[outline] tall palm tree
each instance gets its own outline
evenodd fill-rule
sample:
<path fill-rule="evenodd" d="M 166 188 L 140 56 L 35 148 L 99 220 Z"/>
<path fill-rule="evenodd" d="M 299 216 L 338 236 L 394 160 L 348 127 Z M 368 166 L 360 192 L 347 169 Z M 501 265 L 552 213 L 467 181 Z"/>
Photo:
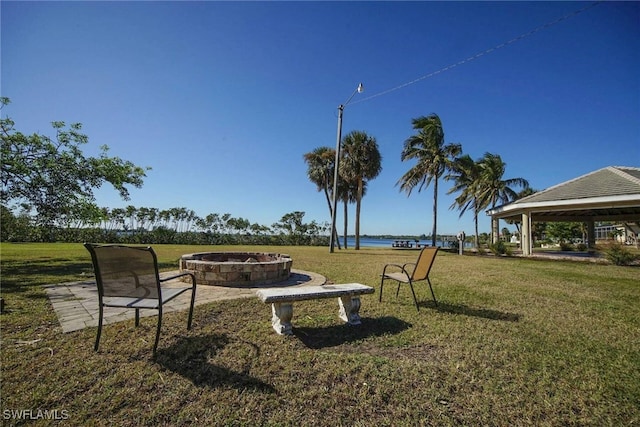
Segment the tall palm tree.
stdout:
<path fill-rule="evenodd" d="M 494 208 L 499 203 L 506 203 L 518 199 L 518 193 L 511 188 L 511 186 L 520 186 L 524 188 L 530 187 L 528 181 L 523 178 L 517 178 L 503 179 L 506 165 L 499 155 L 486 152 L 478 162 L 480 173 L 478 185 L 477 189 L 478 205 L 479 210 L 485 209 L 489 207 Z"/>
<path fill-rule="evenodd" d="M 460 193 L 456 198 L 450 209 L 457 207 L 460 211 L 460 218 L 468 209 L 473 208 L 475 232 L 474 246 L 478 249 L 479 245 L 478 216 L 480 210 L 478 206 L 477 187 L 479 182 L 480 172 L 479 164 L 468 155 L 464 155 L 455 159 L 452 165 L 451 173 L 444 178 L 455 182 L 447 194 Z"/>
<path fill-rule="evenodd" d="M 437 213 L 438 185 L 439 179 L 446 171 L 451 169 L 453 159 L 461 153 L 462 149 L 460 144 L 445 144 L 444 132 L 441 120 L 437 114 L 433 113 L 428 116 L 422 116 L 411 120 L 413 128 L 419 132 L 405 140 L 401 156 L 401 161 L 416 160 L 416 164 L 399 179 L 400 189 L 410 195 L 413 189 L 417 187 L 419 192 L 433 181 L 434 187 L 432 245 L 436 246 L 437 232 Z"/>
<path fill-rule="evenodd" d="M 356 202 L 357 194 L 357 184 L 344 178 L 339 180 L 337 188 L 338 195 L 338 199 L 343 202 L 343 245 L 346 250 L 348 246 L 347 238 L 348 232 L 348 204 Z M 344 165 L 340 168 L 344 170 Z M 363 196 L 366 192 L 366 185 L 365 188 L 365 192 Z"/>
<path fill-rule="evenodd" d="M 310 152 L 303 155 L 304 159 L 307 164 L 307 175 L 311 182 L 317 185 L 317 191 L 323 191 L 328 205 L 330 217 L 333 215 L 332 198 L 333 173 L 335 158 L 335 150 L 328 147 L 319 147 Z M 331 231 L 334 235 L 334 239 L 338 245 L 338 250 L 340 248 L 337 231 L 335 228 Z"/>
<path fill-rule="evenodd" d="M 355 241 L 355 249 L 360 250 L 360 222 L 361 204 L 365 189 L 365 183 L 373 179 L 378 176 L 382 169 L 381 163 L 382 158 L 375 138 L 361 131 L 352 131 L 343 138 L 343 160 L 341 161 L 342 169 L 341 174 L 344 179 L 355 184 L 357 189 L 356 196 Z"/>

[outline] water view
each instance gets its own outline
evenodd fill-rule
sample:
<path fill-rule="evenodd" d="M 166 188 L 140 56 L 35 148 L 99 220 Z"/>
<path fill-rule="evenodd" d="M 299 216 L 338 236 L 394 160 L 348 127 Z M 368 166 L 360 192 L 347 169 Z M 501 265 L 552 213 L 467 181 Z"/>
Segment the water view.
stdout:
<path fill-rule="evenodd" d="M 360 239 L 360 247 L 391 248 L 395 241 L 408 241 L 415 249 L 416 243 L 415 239 L 402 239 L 384 238 L 362 237 Z M 447 248 L 456 242 L 440 241 L 440 240 L 436 242 L 436 246 Z M 351 236 L 347 238 L 347 243 L 349 248 L 353 248 L 355 245 L 355 238 Z M 431 239 L 422 239 L 417 242 L 421 245 L 431 245 Z M 465 248 L 473 246 L 470 242 L 465 242 Z M 341 236 L 340 243 L 342 246 L 343 240 Z"/>

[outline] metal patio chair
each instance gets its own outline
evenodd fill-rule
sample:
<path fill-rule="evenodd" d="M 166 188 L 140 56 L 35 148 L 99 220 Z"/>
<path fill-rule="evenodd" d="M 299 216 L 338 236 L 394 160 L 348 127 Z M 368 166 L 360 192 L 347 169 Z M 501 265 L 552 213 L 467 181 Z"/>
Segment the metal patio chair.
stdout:
<path fill-rule="evenodd" d="M 184 292 L 191 290 L 191 299 L 188 320 L 187 329 L 191 329 L 196 290 L 195 276 L 191 273 L 186 272 L 168 277 L 160 278 L 158 269 L 157 256 L 151 247 L 138 247 L 119 245 L 110 245 L 86 243 L 84 245 L 91 255 L 98 290 L 99 306 L 99 318 L 97 335 L 94 350 L 97 352 L 101 335 L 105 307 L 119 307 L 135 309 L 135 326 L 139 325 L 139 310 L 144 309 L 153 309 L 158 310 L 158 317 L 156 335 L 153 350 L 154 358 L 158 347 L 162 321 L 163 305 Z M 190 274 L 192 285 L 185 287 L 161 287 L 163 282 Z"/>
<path fill-rule="evenodd" d="M 416 263 L 406 263 L 402 265 L 396 264 L 386 264 L 381 275 L 381 281 L 379 297 L 379 302 L 382 302 L 382 297 L 384 281 L 389 279 L 397 281 L 398 285 L 396 293 L 396 297 L 398 296 L 400 287 L 402 283 L 409 284 L 417 310 L 419 311 L 418 303 L 414 289 L 413 284 L 418 281 L 426 280 L 429 286 L 434 303 L 437 307 L 437 303 L 429 277 L 429 273 L 436 257 L 439 247 L 425 247 L 420 251 Z M 397 271 L 387 272 L 388 269 Z"/>

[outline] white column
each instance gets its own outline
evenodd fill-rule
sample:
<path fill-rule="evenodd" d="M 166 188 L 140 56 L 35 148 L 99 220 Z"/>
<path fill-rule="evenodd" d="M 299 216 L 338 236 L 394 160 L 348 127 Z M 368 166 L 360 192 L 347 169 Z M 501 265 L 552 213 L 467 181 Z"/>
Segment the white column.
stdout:
<path fill-rule="evenodd" d="M 522 252 L 524 256 L 531 256 L 531 226 L 529 214 L 527 211 L 522 214 L 521 237 L 521 244 Z"/>

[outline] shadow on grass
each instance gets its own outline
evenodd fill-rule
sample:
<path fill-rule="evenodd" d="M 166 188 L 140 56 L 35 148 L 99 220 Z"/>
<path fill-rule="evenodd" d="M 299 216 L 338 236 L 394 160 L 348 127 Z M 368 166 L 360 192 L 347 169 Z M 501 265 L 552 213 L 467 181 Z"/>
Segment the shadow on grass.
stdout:
<path fill-rule="evenodd" d="M 241 372 L 237 372 L 226 367 L 215 364 L 217 354 L 230 344 L 238 345 L 237 340 L 230 340 L 228 336 L 223 334 L 210 334 L 212 335 L 179 338 L 171 347 L 159 349 L 156 356 L 156 362 L 167 369 L 189 379 L 195 386 L 214 388 L 226 386 L 242 390 L 251 389 L 268 393 L 276 393 L 272 385 L 268 384 L 257 378 L 248 375 L 252 359 L 258 357 L 259 349 L 255 344 L 243 341 L 239 344 L 249 347 L 248 361 Z"/>
<path fill-rule="evenodd" d="M 30 287 L 38 285 L 50 284 L 65 281 L 63 278 L 71 276 L 69 275 L 93 274 L 93 270 L 90 261 L 88 263 L 78 262 L 74 260 L 33 260 L 21 262 L 2 262 L 3 281 L 2 282 L 3 292 L 12 292 L 16 293 L 28 291 Z M 60 280 L 54 279 L 60 276 Z M 44 283 L 42 278 L 46 278 Z"/>
<path fill-rule="evenodd" d="M 502 321 L 517 322 L 521 319 L 521 315 L 517 314 L 488 309 L 478 308 L 472 308 L 466 305 L 460 304 L 450 304 L 439 302 L 437 308 L 432 300 L 427 302 L 419 302 L 420 308 L 427 307 L 445 313 L 456 314 L 470 316 Z"/>
<path fill-rule="evenodd" d="M 18 293 L 28 291 L 32 286 L 45 285 L 66 282 L 70 281 L 70 276 L 74 276 L 80 278 L 93 278 L 94 273 L 90 258 L 88 256 L 86 261 L 80 261 L 73 259 L 65 259 L 59 258 L 53 259 L 14 261 L 2 261 L 2 284 L 3 292 L 9 292 Z M 159 268 L 162 272 L 178 270 L 177 264 L 173 262 L 159 262 Z"/>
<path fill-rule="evenodd" d="M 337 346 L 371 337 L 395 334 L 399 333 L 411 327 L 412 325 L 404 321 L 394 317 L 387 317 L 377 318 L 363 318 L 361 325 L 355 326 L 344 324 L 318 328 L 308 327 L 294 327 L 293 331 L 295 336 L 307 347 L 313 349 L 319 349 Z"/>

